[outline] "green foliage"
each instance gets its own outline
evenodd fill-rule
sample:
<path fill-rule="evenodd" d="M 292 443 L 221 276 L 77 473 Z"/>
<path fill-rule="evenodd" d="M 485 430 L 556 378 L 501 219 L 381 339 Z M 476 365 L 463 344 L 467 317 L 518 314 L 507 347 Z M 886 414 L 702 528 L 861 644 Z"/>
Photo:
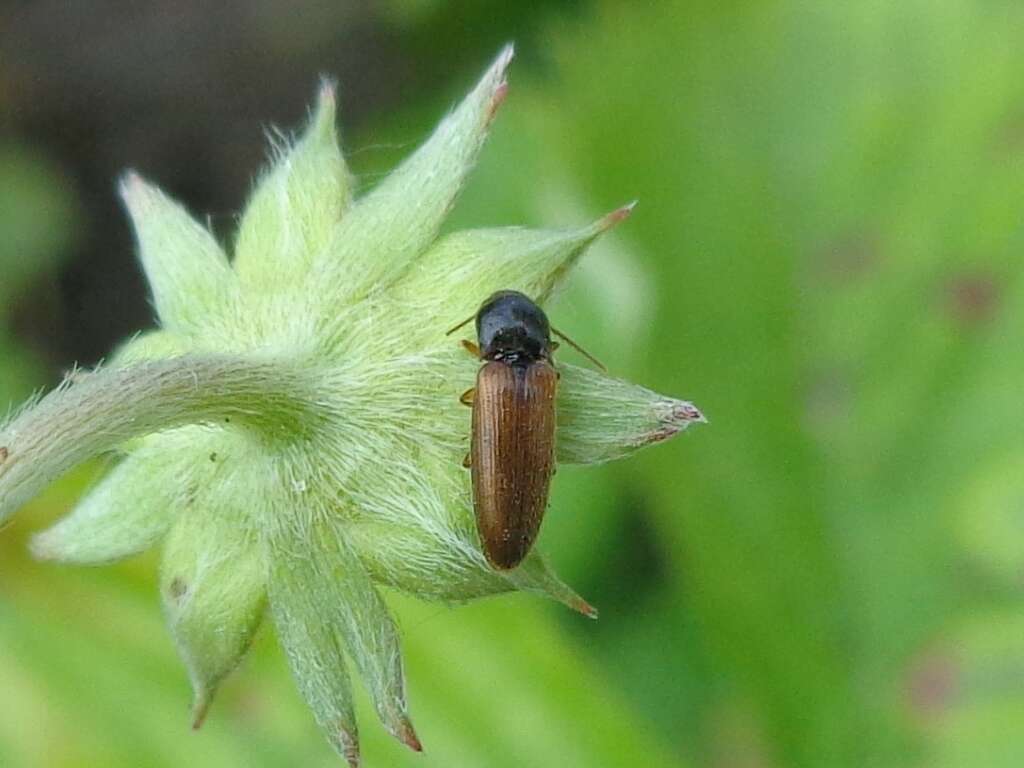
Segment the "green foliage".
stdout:
<path fill-rule="evenodd" d="M 1012 766 L 1024 760 L 1024 649 L 1020 616 L 1024 535 L 1020 389 L 1023 370 L 1024 68 L 1019 55 L 1024 13 L 1016 4 L 951 0 L 812 4 L 783 0 L 763 3 L 598 3 L 582 18 L 549 22 L 543 65 L 514 71 L 510 101 L 450 226 L 561 225 L 639 197 L 631 223 L 598 243 L 551 311 L 552 320 L 621 375 L 700 402 L 712 427 L 624 464 L 593 471 L 560 470 L 541 542 L 561 572 L 603 611 L 600 622 L 580 625 L 522 597 L 493 599 L 454 611 L 393 600 L 405 645 L 410 701 L 427 754 L 408 755 L 373 728 L 364 729 L 366 764 L 373 765 L 699 765 L 861 766 L 865 765 Z M 258 639 L 244 675 L 229 680 L 201 737 L 185 738 L 186 688 L 152 600 L 153 562 L 145 559 L 102 572 L 38 566 L 21 554 L 25 533 L 70 504 L 78 489 L 66 482 L 0 538 L 5 580 L 0 621 L 0 765 L 332 765 L 267 636 Z M 371 142 L 416 140 L 437 104 L 415 106 L 389 137 L 374 130 Z M 386 153 L 356 155 L 364 175 L 390 163 Z"/>
<path fill-rule="evenodd" d="M 651 4 L 642 10 L 605 2 L 585 29 L 562 27 L 551 37 L 559 80 L 532 98 L 530 118 L 497 134 L 498 155 L 530 142 L 517 170 L 532 184 L 544 177 L 599 204 L 634 195 L 642 202 L 624 238 L 657 284 L 656 310 L 635 376 L 668 391 L 683 388 L 702 404 L 713 426 L 706 435 L 636 459 L 601 523 L 625 534 L 648 525 L 655 531 L 647 558 L 663 563 L 665 585 L 614 620 L 594 659 L 615 665 L 634 701 L 671 734 L 684 733 L 684 751 L 697 759 L 716 760 L 726 741 L 784 765 L 899 765 L 923 753 L 957 765 L 994 764 L 995 755 L 1024 757 L 1019 707 L 1009 706 L 970 737 L 972 760 L 964 761 L 958 729 L 920 729 L 907 689 L 910 671 L 935 637 L 992 601 L 1012 601 L 1021 583 L 1020 377 L 1024 360 L 1021 212 L 1024 208 L 1024 160 L 1019 141 L 1022 68 L 1014 42 L 1024 30 L 1024 13 L 1014 5 L 965 2 L 848 4 Z M 571 551 L 587 520 L 579 509 L 557 544 Z M 623 575 L 593 564 L 596 595 Z M 966 718 L 988 719 L 967 695 L 953 705 Z M 477 182 L 484 188 L 504 171 L 485 165 Z M 582 341 L 603 356 L 602 335 L 583 332 Z M 524 157 L 540 145 L 548 149 L 531 168 Z M 984 653 L 966 653 L 965 668 L 983 662 Z M 624 665 L 621 648 L 639 649 Z"/>
<path fill-rule="evenodd" d="M 76 224 L 74 203 L 59 173 L 47 159 L 19 144 L 0 141 L 0 266 L 3 276 L 0 283 L 0 409 L 10 402 L 22 399 L 42 378 L 41 366 L 13 337 L 10 326 L 16 302 L 34 283 L 52 270 L 62 249 L 66 247 L 73 236 Z"/>

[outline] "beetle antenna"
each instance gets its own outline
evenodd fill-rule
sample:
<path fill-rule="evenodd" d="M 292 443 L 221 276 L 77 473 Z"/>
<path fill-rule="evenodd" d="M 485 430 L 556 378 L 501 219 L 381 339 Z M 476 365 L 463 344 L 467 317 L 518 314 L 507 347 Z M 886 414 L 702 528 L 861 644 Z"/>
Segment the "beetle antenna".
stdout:
<path fill-rule="evenodd" d="M 466 325 L 473 320 L 477 316 L 474 314 L 469 317 L 455 326 L 448 330 L 445 335 L 448 336 L 454 333 Z"/>
<path fill-rule="evenodd" d="M 566 342 L 598 367 L 603 372 L 607 373 L 607 368 L 597 359 L 566 335 L 557 329 L 553 327 L 551 329 L 553 333 Z"/>

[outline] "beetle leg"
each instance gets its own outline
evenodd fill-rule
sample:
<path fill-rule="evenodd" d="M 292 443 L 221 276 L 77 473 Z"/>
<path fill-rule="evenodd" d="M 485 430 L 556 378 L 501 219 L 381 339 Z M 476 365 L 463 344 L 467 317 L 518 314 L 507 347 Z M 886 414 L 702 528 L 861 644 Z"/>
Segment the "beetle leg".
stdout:
<path fill-rule="evenodd" d="M 561 344 L 557 341 L 551 341 L 550 344 L 550 349 L 552 352 L 557 351 Z"/>
<path fill-rule="evenodd" d="M 480 356 L 480 351 L 478 345 L 468 340 L 461 340 L 461 345 L 471 354 L 478 359 Z"/>
<path fill-rule="evenodd" d="M 462 462 L 462 466 L 467 469 L 471 468 L 472 463 L 471 460 L 471 454 L 467 453 L 464 458 Z"/>

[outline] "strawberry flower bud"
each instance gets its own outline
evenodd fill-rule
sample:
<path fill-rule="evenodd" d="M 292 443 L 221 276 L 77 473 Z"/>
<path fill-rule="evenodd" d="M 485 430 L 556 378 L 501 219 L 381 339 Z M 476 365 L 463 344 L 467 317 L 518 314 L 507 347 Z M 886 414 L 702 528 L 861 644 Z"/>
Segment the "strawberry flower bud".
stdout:
<path fill-rule="evenodd" d="M 460 464 L 469 444 L 469 413 L 457 399 L 473 382 L 479 364 L 445 333 L 497 289 L 516 289 L 544 302 L 592 241 L 630 215 L 627 205 L 581 228 L 545 231 L 516 228 L 474 230 L 438 237 L 438 232 L 478 154 L 506 89 L 509 47 L 427 141 L 374 189 L 356 200 L 336 136 L 334 88 L 324 83 L 306 132 L 292 146 L 280 147 L 243 214 L 231 260 L 211 233 L 180 206 L 133 172 L 121 184 L 161 328 L 130 339 L 104 368 L 75 374 L 51 394 L 22 408 L 0 428 L 0 523 L 67 469 L 102 452 L 118 451 L 121 459 L 66 518 L 33 540 L 39 558 L 82 564 L 108 563 L 164 542 L 160 586 L 167 620 L 195 691 L 193 722 L 200 725 L 218 685 L 244 655 L 265 613 L 271 617 L 300 690 L 331 743 L 354 766 L 360 759 L 350 674 L 361 678 L 386 729 L 415 750 L 421 746 L 409 719 L 398 631 L 379 590 L 384 585 L 430 600 L 462 601 L 513 590 L 535 591 L 592 617 L 596 611 L 557 578 L 537 551 L 511 572 L 494 571 L 482 555 L 474 523 L 468 472 Z M 611 460 L 676 434 L 704 418 L 694 406 L 584 368 L 560 363 L 556 441 L 558 462 L 587 464 Z"/>

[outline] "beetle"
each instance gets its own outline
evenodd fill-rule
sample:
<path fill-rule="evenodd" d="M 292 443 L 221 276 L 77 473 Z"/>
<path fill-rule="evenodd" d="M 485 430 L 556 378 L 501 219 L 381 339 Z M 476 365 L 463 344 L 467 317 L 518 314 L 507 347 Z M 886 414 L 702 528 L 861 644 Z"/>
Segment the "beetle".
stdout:
<path fill-rule="evenodd" d="M 551 326 L 544 311 L 524 293 L 501 289 L 486 299 L 475 314 L 447 332 L 449 336 L 475 319 L 477 344 L 464 339 L 461 344 L 484 364 L 478 370 L 475 387 L 463 393 L 459 400 L 472 408 L 471 448 L 464 464 L 471 469 L 475 517 L 483 553 L 492 567 L 504 571 L 515 567 L 525 558 L 537 536 L 546 509 L 551 477 L 555 469 L 556 398 L 559 375 L 552 356 L 559 344 L 551 339 L 552 331 L 603 369 L 600 363 Z"/>

